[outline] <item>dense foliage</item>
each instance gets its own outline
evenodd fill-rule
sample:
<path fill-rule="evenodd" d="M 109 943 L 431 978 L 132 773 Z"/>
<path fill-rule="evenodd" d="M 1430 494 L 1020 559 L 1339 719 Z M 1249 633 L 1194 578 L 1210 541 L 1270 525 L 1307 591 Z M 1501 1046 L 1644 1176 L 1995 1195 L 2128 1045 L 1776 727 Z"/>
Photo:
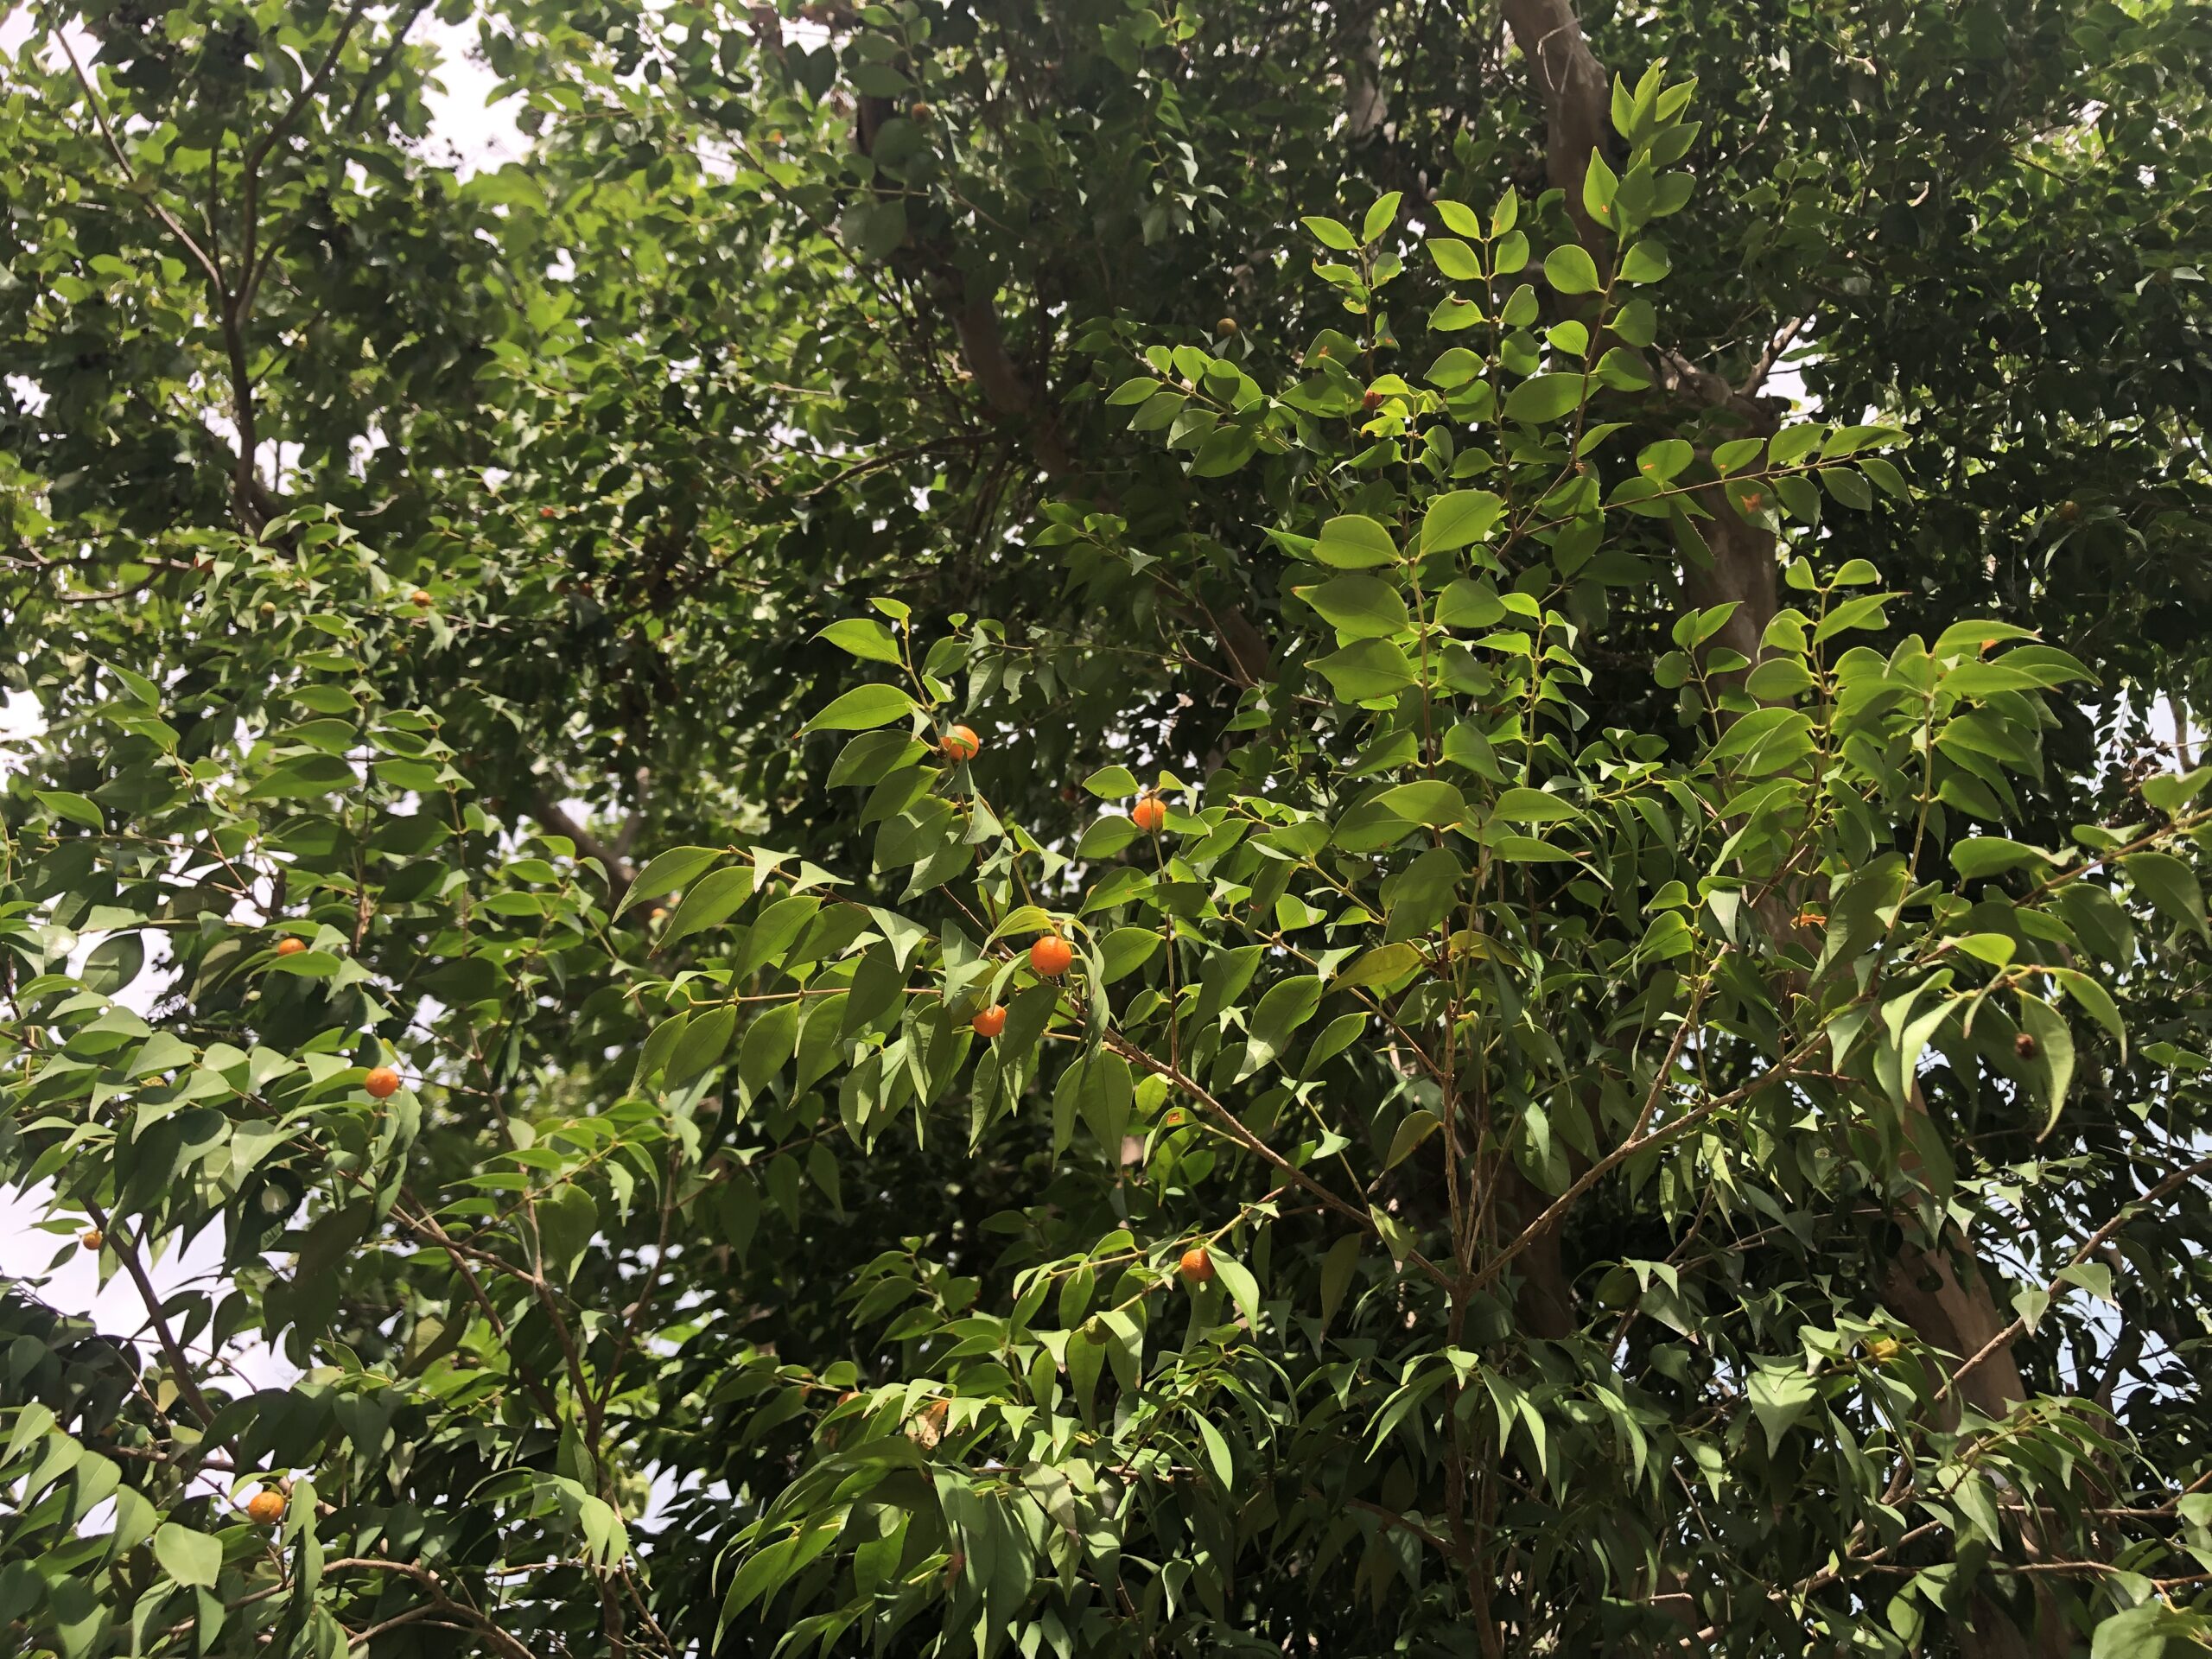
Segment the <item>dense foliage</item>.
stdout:
<path fill-rule="evenodd" d="M 1438 7 L 948 3 L 486 9 L 480 49 L 521 104 L 528 159 L 467 175 L 438 161 L 414 4 L 41 7 L 0 80 L 0 598 L 6 674 L 41 722 L 0 756 L 0 1177 L 48 1203 L 55 1245 L 137 1288 L 143 1326 L 97 1333 L 22 1279 L 0 1300 L 0 1625 L 29 1654 L 2177 1654 L 2212 1645 L 2212 1403 L 2207 1401 L 2212 800 L 2188 743 L 2204 665 L 2212 22 L 2170 0 Z M 213 1238 L 225 1273 L 165 1294 L 162 1258 Z M 241 1344 L 273 1348 L 297 1380 L 257 1389 L 236 1369 Z"/>

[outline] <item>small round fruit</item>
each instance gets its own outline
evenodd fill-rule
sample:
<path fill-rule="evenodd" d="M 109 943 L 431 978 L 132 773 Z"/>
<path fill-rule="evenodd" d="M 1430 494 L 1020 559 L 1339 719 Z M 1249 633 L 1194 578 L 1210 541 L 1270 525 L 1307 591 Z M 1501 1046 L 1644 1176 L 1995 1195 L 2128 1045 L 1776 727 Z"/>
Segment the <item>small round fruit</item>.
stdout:
<path fill-rule="evenodd" d="M 379 1065 L 370 1070 L 364 1079 L 363 1087 L 365 1092 L 373 1098 L 379 1100 L 386 1099 L 400 1088 L 400 1077 L 393 1068 Z"/>
<path fill-rule="evenodd" d="M 910 106 L 909 115 L 912 119 L 918 123 L 929 120 L 932 113 L 931 106 L 926 101 L 917 101 Z"/>
<path fill-rule="evenodd" d="M 429 607 L 432 602 L 432 597 L 428 591 L 417 588 L 410 594 L 410 602 L 417 607 Z"/>
<path fill-rule="evenodd" d="M 980 753 L 981 742 L 979 736 L 971 728 L 963 725 L 950 727 L 942 736 L 938 746 L 942 753 L 956 762 L 965 762 L 972 760 Z"/>
<path fill-rule="evenodd" d="M 1157 794 L 1145 794 L 1135 804 L 1131 812 L 1132 820 L 1138 829 L 1148 834 L 1157 834 L 1164 826 L 1166 816 L 1166 803 Z"/>
<path fill-rule="evenodd" d="M 1003 1030 L 1007 1023 L 1007 1011 L 1002 1005 L 994 1004 L 981 1010 L 972 1018 L 971 1027 L 976 1034 L 987 1039 L 997 1037 Z"/>
<path fill-rule="evenodd" d="M 650 912 L 650 921 L 656 924 L 664 920 L 669 913 L 664 906 L 654 906 Z"/>
<path fill-rule="evenodd" d="M 2017 1033 L 2014 1039 L 2015 1052 L 2021 1059 L 2032 1059 L 2039 1053 L 2039 1046 L 2036 1039 L 2028 1032 L 2023 1031 Z"/>
<path fill-rule="evenodd" d="M 264 620 L 274 618 L 277 613 L 277 607 L 273 601 L 264 601 L 257 606 L 257 613 Z"/>
<path fill-rule="evenodd" d="M 556 510 L 550 506 L 543 506 L 539 510 L 538 517 L 542 519 L 551 519 L 556 516 Z"/>
<path fill-rule="evenodd" d="M 301 953 L 308 948 L 305 941 L 296 937 L 287 937 L 278 942 L 276 947 L 276 953 L 281 957 L 288 957 Z"/>
<path fill-rule="evenodd" d="M 1179 1273 L 1187 1284 L 1201 1284 L 1211 1282 L 1216 1277 L 1216 1270 L 1209 1251 L 1203 1246 L 1192 1246 L 1182 1254 L 1179 1265 Z"/>
<path fill-rule="evenodd" d="M 251 1521 L 264 1526 L 274 1525 L 283 1518 L 286 1506 L 286 1499 L 282 1493 L 273 1489 L 264 1488 L 255 1494 L 245 1504 L 246 1513 Z"/>
<path fill-rule="evenodd" d="M 1865 1344 L 1865 1351 L 1868 1358 L 1878 1363 L 1885 1363 L 1896 1358 L 1901 1351 L 1899 1343 L 1891 1337 L 1876 1337 L 1868 1339 Z"/>
<path fill-rule="evenodd" d="M 1072 964 L 1074 954 L 1071 946 L 1064 938 L 1056 933 L 1041 937 L 1033 943 L 1029 952 L 1030 965 L 1039 975 L 1048 978 L 1055 978 L 1065 973 Z"/>
<path fill-rule="evenodd" d="M 1217 324 L 1217 330 L 1219 334 L 1225 337 L 1234 337 L 1239 331 L 1239 326 L 1233 317 L 1224 316 Z"/>
<path fill-rule="evenodd" d="M 2061 503 L 2058 512 L 2062 520 L 2069 523 L 2078 518 L 2081 510 L 2078 502 L 2069 499 Z"/>
<path fill-rule="evenodd" d="M 89 1252 L 100 1250 L 105 1242 L 104 1234 L 99 1228 L 92 1228 L 86 1230 L 80 1236 L 79 1243 L 82 1249 Z"/>

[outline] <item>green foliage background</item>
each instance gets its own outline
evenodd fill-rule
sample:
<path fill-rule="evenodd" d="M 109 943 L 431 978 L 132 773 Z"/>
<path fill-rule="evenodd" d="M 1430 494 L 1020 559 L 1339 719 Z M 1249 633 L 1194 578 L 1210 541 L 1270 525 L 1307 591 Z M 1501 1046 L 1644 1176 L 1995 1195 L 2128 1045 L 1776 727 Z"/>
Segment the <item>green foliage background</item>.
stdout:
<path fill-rule="evenodd" d="M 431 142 L 429 6 L 41 5 L 0 79 L 0 664 L 44 725 L 7 751 L 0 817 L 0 1176 L 51 1196 L 54 1243 L 145 1292 L 143 1329 L 103 1338 L 17 1281 L 0 1303 L 0 1627 L 27 1654 L 1280 1653 L 2179 1654 L 2208 1646 L 2206 784 L 2187 737 L 2204 698 L 2209 21 L 2182 0 L 1222 5 L 443 6 L 521 103 L 528 157 L 465 175 Z M 226 1276 L 162 1298 L 149 1263 L 212 1237 Z M 245 1339 L 272 1345 L 302 1380 L 255 1391 L 225 1359 Z M 1058 932 L 1075 968 L 1040 977 L 1028 946 Z"/>

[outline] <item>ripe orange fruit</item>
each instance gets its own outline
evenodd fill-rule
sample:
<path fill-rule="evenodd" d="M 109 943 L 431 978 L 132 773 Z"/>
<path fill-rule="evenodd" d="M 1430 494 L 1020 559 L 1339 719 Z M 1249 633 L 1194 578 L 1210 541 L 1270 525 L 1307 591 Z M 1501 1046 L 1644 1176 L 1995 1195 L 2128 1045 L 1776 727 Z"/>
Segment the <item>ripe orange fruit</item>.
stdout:
<path fill-rule="evenodd" d="M 550 506 L 543 506 L 539 509 L 539 517 L 543 519 L 550 519 L 556 516 L 556 510 Z"/>
<path fill-rule="evenodd" d="M 931 105 L 924 101 L 918 101 L 910 106 L 909 115 L 911 118 L 917 122 L 925 122 L 929 119 L 932 112 Z"/>
<path fill-rule="evenodd" d="M 80 1236 L 80 1245 L 86 1251 L 96 1251 L 101 1249 L 104 1243 L 104 1235 L 100 1230 L 94 1228 L 86 1230 Z"/>
<path fill-rule="evenodd" d="M 971 1020 L 971 1027 L 976 1034 L 987 1039 L 994 1039 L 1002 1032 L 1007 1022 L 1007 1012 L 1004 1006 L 994 1004 L 981 1010 Z"/>
<path fill-rule="evenodd" d="M 971 728 L 963 725 L 957 725 L 949 728 L 941 737 L 938 747 L 943 753 L 956 762 L 963 762 L 972 760 L 980 753 L 981 742 L 977 734 Z"/>
<path fill-rule="evenodd" d="M 381 1065 L 369 1070 L 362 1084 L 365 1091 L 373 1098 L 379 1100 L 387 1098 L 400 1088 L 400 1077 L 393 1068 Z"/>
<path fill-rule="evenodd" d="M 1157 794 L 1147 793 L 1135 803 L 1131 812 L 1132 820 L 1140 830 L 1148 834 L 1157 834 L 1164 825 L 1166 815 L 1166 804 Z"/>
<path fill-rule="evenodd" d="M 304 941 L 296 937 L 287 937 L 278 942 L 276 947 L 276 953 L 282 957 L 300 953 L 308 948 Z"/>
<path fill-rule="evenodd" d="M 1217 1274 L 1209 1251 L 1203 1246 L 1192 1246 L 1182 1254 L 1179 1265 L 1179 1273 L 1187 1284 L 1201 1284 L 1211 1281 Z"/>
<path fill-rule="evenodd" d="M 251 1521 L 262 1525 L 273 1525 L 283 1518 L 287 1501 L 283 1494 L 271 1488 L 265 1488 L 254 1494 L 245 1505 L 246 1512 Z"/>
<path fill-rule="evenodd" d="M 1030 964 L 1036 972 L 1047 978 L 1055 978 L 1065 973 L 1072 963 L 1074 953 L 1067 941 L 1058 933 L 1042 936 L 1033 943 L 1029 952 Z"/>
<path fill-rule="evenodd" d="M 1217 327 L 1218 334 L 1224 336 L 1233 337 L 1239 332 L 1239 326 L 1233 317 L 1224 316 L 1217 323 Z"/>
<path fill-rule="evenodd" d="M 417 588 L 410 594 L 410 601 L 416 607 L 427 607 L 432 603 L 432 596 L 425 590 Z"/>

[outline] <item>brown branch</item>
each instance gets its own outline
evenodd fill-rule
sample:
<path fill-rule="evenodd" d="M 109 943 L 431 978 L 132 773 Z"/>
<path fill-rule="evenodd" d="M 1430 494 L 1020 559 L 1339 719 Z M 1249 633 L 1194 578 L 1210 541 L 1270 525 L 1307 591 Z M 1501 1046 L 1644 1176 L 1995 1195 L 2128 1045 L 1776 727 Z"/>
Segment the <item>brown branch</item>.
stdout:
<path fill-rule="evenodd" d="M 127 187 L 169 231 L 182 248 L 193 257 L 220 295 L 223 286 L 221 275 L 213 257 L 191 236 L 179 219 L 155 198 L 150 187 L 141 182 L 107 119 L 94 85 L 74 54 L 65 29 L 56 29 L 54 34 L 86 95 L 95 122 L 122 170 Z"/>
<path fill-rule="evenodd" d="M 162 1301 L 130 1239 L 115 1229 L 111 1218 L 89 1198 L 85 1200 L 86 1211 L 103 1236 L 104 1242 L 112 1248 L 139 1294 L 151 1327 L 175 1377 L 179 1392 L 199 1419 L 203 1429 L 212 1425 L 216 1414 L 200 1388 L 198 1381 L 162 1311 Z"/>
<path fill-rule="evenodd" d="M 2117 1230 L 2142 1210 L 2155 1204 L 2190 1180 L 2212 1171 L 2212 1158 L 2207 1158 L 2168 1175 L 2139 1198 L 2129 1200 L 2082 1244 L 2058 1274 L 2054 1274 L 2043 1289 L 2046 1297 L 2057 1292 L 2063 1272 L 2089 1259 Z M 2025 1317 L 2017 1317 L 1953 1371 L 1933 1396 L 1937 1403 L 1945 1399 L 1958 1382 L 2018 1338 L 2026 1329 Z"/>
<path fill-rule="evenodd" d="M 1594 1163 L 1501 1251 L 1478 1272 L 1474 1282 L 1477 1288 L 1493 1281 L 1503 1267 L 1557 1221 L 1596 1181 L 1627 1160 L 1674 1137 L 1764 1090 L 1797 1074 L 1797 1063 L 1828 1039 L 1825 1029 L 1807 1039 L 1750 1082 L 1725 1095 L 1717 1096 L 1650 1132 L 1628 1139 Z M 1654 1090 L 1664 1083 L 1668 1068 L 1662 1067 Z M 1648 1120 L 1655 1102 L 1647 1102 L 1643 1122 Z M 1669 1054 L 1678 1053 L 1682 1033 L 1678 1032 L 1675 1048 Z"/>

